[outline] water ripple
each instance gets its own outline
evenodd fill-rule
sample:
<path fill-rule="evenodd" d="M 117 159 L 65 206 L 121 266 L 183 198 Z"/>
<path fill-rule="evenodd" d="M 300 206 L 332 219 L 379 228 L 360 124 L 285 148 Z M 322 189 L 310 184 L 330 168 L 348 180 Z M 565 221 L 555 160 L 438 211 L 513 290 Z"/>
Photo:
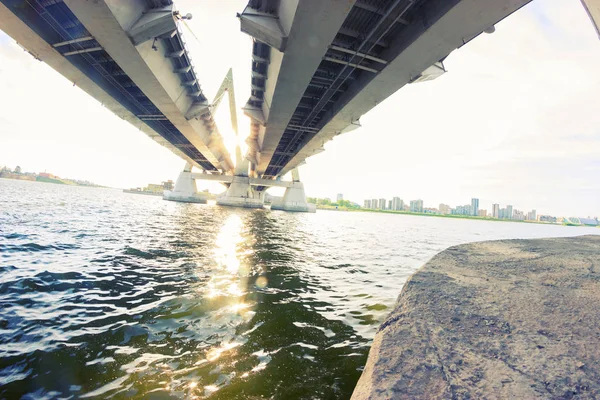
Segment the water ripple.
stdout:
<path fill-rule="evenodd" d="M 507 237 L 529 237 L 586 233 L 581 229 L 467 221 L 443 219 L 359 213 L 320 212 L 315 215 L 224 208 L 211 205 L 177 204 L 149 196 L 138 196 L 107 189 L 84 188 L 0 179 L 0 398 L 173 398 L 208 397 L 216 399 L 253 398 L 348 398 L 360 374 L 376 328 L 389 311 L 407 277 L 435 253 L 448 246 L 472 240 Z"/>

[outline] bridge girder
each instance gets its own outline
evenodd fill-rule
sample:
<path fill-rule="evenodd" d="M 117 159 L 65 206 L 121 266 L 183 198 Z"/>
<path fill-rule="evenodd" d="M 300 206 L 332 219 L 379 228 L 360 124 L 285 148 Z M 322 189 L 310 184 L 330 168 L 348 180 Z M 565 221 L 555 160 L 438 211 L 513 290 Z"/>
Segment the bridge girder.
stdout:
<path fill-rule="evenodd" d="M 356 128 L 360 117 L 407 83 L 433 79 L 445 72 L 442 59 L 531 0 L 394 0 L 371 2 L 358 0 L 352 3 L 353 7 L 345 12 L 343 21 L 336 20 L 337 32 L 325 35 L 296 24 L 296 18 L 290 28 L 299 36 L 309 36 L 309 32 L 317 34 L 319 43 L 327 42 L 326 47 L 320 48 L 320 61 L 311 65 L 313 76 L 300 81 L 305 91 L 300 96 L 291 98 L 296 104 L 295 111 L 284 113 L 273 106 L 269 108 L 258 102 L 265 113 L 266 128 L 256 123 L 257 159 L 259 163 L 258 171 L 261 176 L 271 179 L 285 174 L 309 157 L 322 151 L 324 143 L 339 134 Z M 271 92 L 278 93 L 283 83 L 294 78 L 291 72 L 278 68 L 277 83 L 270 85 Z M 265 48 L 273 54 L 279 55 L 278 50 L 258 41 L 254 50 Z M 282 58 L 286 57 L 293 39 L 290 34 Z M 262 100 L 261 94 L 269 93 L 265 86 L 265 91 L 254 96 Z M 327 24 L 331 27 L 331 12 Z"/>
<path fill-rule="evenodd" d="M 242 29 L 254 37 L 252 71 L 252 94 L 244 109 L 252 121 L 247 158 L 251 161 L 258 175 L 262 176 L 273 158 L 276 148 L 304 93 L 328 48 L 354 4 L 353 0 L 332 0 L 328 1 L 314 0 L 266 0 L 258 1 L 252 0 L 244 11 L 239 15 Z M 278 33 L 283 39 L 279 40 L 273 37 L 275 24 L 281 29 Z M 256 21 L 256 14 L 260 14 L 264 29 Z M 270 22 L 269 28 L 265 26 L 267 18 Z"/>
<path fill-rule="evenodd" d="M 198 105 L 206 101 L 198 83 L 178 28 L 176 14 L 169 1 L 139 1 L 117 2 L 110 0 L 93 2 L 32 0 L 25 2 L 14 0 L 0 0 L 0 27 L 37 58 L 42 60 L 98 100 L 117 115 L 138 127 L 156 141 L 187 161 L 205 170 L 216 173 L 233 172 L 233 165 L 210 112 L 198 115 Z"/>

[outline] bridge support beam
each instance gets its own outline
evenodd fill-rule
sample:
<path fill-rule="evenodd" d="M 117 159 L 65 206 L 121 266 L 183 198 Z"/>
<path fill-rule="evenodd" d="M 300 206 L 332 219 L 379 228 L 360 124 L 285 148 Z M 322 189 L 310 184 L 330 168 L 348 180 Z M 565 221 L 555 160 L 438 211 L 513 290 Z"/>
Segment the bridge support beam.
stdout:
<path fill-rule="evenodd" d="M 293 183 L 287 188 L 283 197 L 280 201 L 273 202 L 271 206 L 271 210 L 280 210 L 294 212 L 316 212 L 316 205 L 307 202 L 303 183 L 299 179 L 299 173 L 297 169 L 293 169 L 292 172 Z"/>
<path fill-rule="evenodd" d="M 217 205 L 246 208 L 264 208 L 265 191 L 256 190 L 257 187 L 281 187 L 286 188 L 285 193 L 282 199 L 273 203 L 270 209 L 297 212 L 316 212 L 316 205 L 307 202 L 303 184 L 300 180 L 297 168 L 292 171 L 292 181 L 288 181 L 254 178 L 242 175 L 222 175 L 191 172 L 192 165 L 188 163 L 177 179 L 174 190 L 164 192 L 163 199 L 172 201 L 206 203 L 208 197 L 196 190 L 196 179 L 218 182 L 228 185 L 228 189 L 217 197 Z"/>
<path fill-rule="evenodd" d="M 264 191 L 260 192 L 254 190 L 250 184 L 250 178 L 246 176 L 233 176 L 233 180 L 230 185 L 227 191 L 217 197 L 217 203 L 218 205 L 248 208 L 263 208 L 264 204 Z"/>
<path fill-rule="evenodd" d="M 164 191 L 163 196 L 163 200 L 192 203 L 207 203 L 207 196 L 198 192 L 197 189 L 196 183 L 191 171 L 192 166 L 191 163 L 186 163 L 185 167 L 178 177 L 173 191 Z"/>

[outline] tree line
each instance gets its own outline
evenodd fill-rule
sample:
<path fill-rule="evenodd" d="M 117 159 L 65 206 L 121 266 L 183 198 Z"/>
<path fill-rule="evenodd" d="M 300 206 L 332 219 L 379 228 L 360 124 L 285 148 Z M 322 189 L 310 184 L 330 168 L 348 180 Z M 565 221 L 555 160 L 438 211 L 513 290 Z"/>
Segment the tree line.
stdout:
<path fill-rule="evenodd" d="M 307 197 L 307 201 L 318 206 L 344 207 L 351 209 L 356 209 L 360 208 L 360 206 L 348 200 L 341 200 L 334 202 L 327 198 Z"/>

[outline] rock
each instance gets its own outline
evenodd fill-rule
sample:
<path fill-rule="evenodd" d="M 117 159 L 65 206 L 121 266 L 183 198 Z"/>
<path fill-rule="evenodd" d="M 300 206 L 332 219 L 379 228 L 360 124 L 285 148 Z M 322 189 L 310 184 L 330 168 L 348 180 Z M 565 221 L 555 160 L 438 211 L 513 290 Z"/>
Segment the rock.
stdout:
<path fill-rule="evenodd" d="M 394 310 L 380 327 L 372 345 L 367 363 L 353 394 L 352 399 L 433 399 L 472 398 L 504 399 L 571 398 L 589 399 L 600 398 L 600 280 L 595 272 L 600 266 L 600 236 L 584 236 L 573 238 L 492 241 L 456 246 L 439 253 L 409 279 L 403 289 Z"/>

